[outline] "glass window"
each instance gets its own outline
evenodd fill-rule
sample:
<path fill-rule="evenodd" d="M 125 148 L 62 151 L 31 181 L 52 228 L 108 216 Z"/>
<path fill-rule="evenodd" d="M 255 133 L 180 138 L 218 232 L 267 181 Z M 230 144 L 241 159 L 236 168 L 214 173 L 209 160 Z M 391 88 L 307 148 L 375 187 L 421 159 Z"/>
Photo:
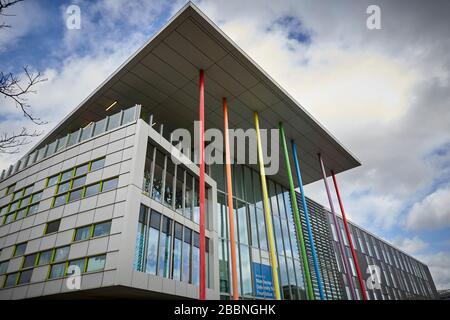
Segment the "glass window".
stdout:
<path fill-rule="evenodd" d="M 198 286 L 199 284 L 199 254 L 200 252 L 199 247 L 200 237 L 199 233 L 195 232 L 194 233 L 194 238 L 192 250 L 192 282 L 193 284 Z"/>
<path fill-rule="evenodd" d="M 191 266 L 191 252 L 192 234 L 192 230 L 188 228 L 185 227 L 184 230 L 183 252 L 182 267 L 182 281 L 189 282 L 190 282 Z"/>
<path fill-rule="evenodd" d="M 57 207 L 66 203 L 66 194 L 62 194 L 64 195 L 57 196 L 54 201 L 54 205 L 52 206 Z"/>
<path fill-rule="evenodd" d="M 2 261 L 4 262 L 0 262 L 0 275 L 4 274 L 5 273 L 6 273 L 9 263 L 9 261 Z"/>
<path fill-rule="evenodd" d="M 6 213 L 8 208 L 8 205 L 5 206 L 0 209 L 0 215 L 2 215 Z"/>
<path fill-rule="evenodd" d="M 79 134 L 81 129 L 78 130 L 69 134 L 69 138 L 68 141 L 67 146 L 71 146 L 75 144 L 79 141 Z"/>
<path fill-rule="evenodd" d="M 88 172 L 89 164 L 83 164 L 85 165 L 78 166 L 75 171 L 75 176 L 78 176 L 84 174 Z"/>
<path fill-rule="evenodd" d="M 14 286 L 16 284 L 19 273 L 17 271 L 16 273 L 8 274 L 6 277 L 4 285 L 5 288 L 8 287 Z"/>
<path fill-rule="evenodd" d="M 135 112 L 136 108 L 134 107 L 127 109 L 123 111 L 123 115 L 122 124 L 126 124 L 131 122 L 135 120 Z"/>
<path fill-rule="evenodd" d="M 238 224 L 239 242 L 240 242 L 244 244 L 248 244 L 248 239 L 247 218 L 247 210 L 245 202 L 237 201 L 237 212 Z"/>
<path fill-rule="evenodd" d="M 36 204 L 34 205 L 32 205 L 28 207 L 28 210 L 27 215 L 29 216 L 34 214 L 38 212 L 38 206 L 40 205 Z"/>
<path fill-rule="evenodd" d="M 9 212 L 14 211 L 18 208 L 19 201 L 17 201 L 15 202 L 10 205 Z"/>
<path fill-rule="evenodd" d="M 6 215 L 4 219 L 3 224 L 6 224 L 11 222 L 14 221 L 15 213 L 11 213 L 11 214 Z"/>
<path fill-rule="evenodd" d="M 105 119 L 100 120 L 95 123 L 95 126 L 93 136 L 95 136 L 104 132 L 105 132 L 106 128 L 106 124 L 107 118 L 103 118 Z"/>
<path fill-rule="evenodd" d="M 66 181 L 68 182 L 63 183 L 58 186 L 58 193 L 64 193 L 68 191 L 70 187 L 70 181 Z"/>
<path fill-rule="evenodd" d="M 199 189 L 199 180 L 195 179 L 194 180 L 194 190 L 193 197 L 194 195 L 193 217 L 193 221 L 198 224 L 200 219 L 199 217 L 200 209 Z"/>
<path fill-rule="evenodd" d="M 133 265 L 135 270 L 143 271 L 144 254 L 145 246 L 145 238 L 147 234 L 147 210 L 145 206 L 141 205 L 140 208 L 139 219 L 136 239 L 136 243 L 135 256 Z"/>
<path fill-rule="evenodd" d="M 102 192 L 104 192 L 112 190 L 117 188 L 118 182 L 118 178 L 115 178 L 107 180 L 102 183 Z"/>
<path fill-rule="evenodd" d="M 33 271 L 33 269 L 29 269 L 31 270 L 26 270 L 21 272 L 18 281 L 17 285 L 26 284 L 30 282 Z"/>
<path fill-rule="evenodd" d="M 69 261 L 68 268 L 68 270 L 74 270 L 74 267 L 78 267 L 81 274 L 82 273 L 85 271 L 85 258 L 80 258 L 82 259 L 72 260 L 74 261 Z"/>
<path fill-rule="evenodd" d="M 101 256 L 97 256 L 88 258 L 87 267 L 86 271 L 88 272 L 92 272 L 102 270 L 104 269 L 106 259 L 106 255 L 99 255 Z"/>
<path fill-rule="evenodd" d="M 64 247 L 60 247 L 55 249 L 55 254 L 53 260 L 53 262 L 57 262 L 66 260 L 67 259 L 69 254 L 70 246 L 66 246 Z"/>
<path fill-rule="evenodd" d="M 108 117 L 108 121 L 107 130 L 111 130 L 118 127 L 120 124 L 121 112 L 120 112 Z"/>
<path fill-rule="evenodd" d="M 35 203 L 41 200 L 42 196 L 42 191 L 37 193 L 36 193 L 32 195 L 32 199 L 31 203 Z"/>
<path fill-rule="evenodd" d="M 16 220 L 24 218 L 26 215 L 27 209 L 25 208 L 26 209 L 22 209 L 17 212 L 15 220 L 16 218 Z"/>
<path fill-rule="evenodd" d="M 165 160 L 167 161 L 165 179 L 165 183 L 164 200 L 165 204 L 171 207 L 173 202 L 173 193 L 174 173 L 175 167 L 169 157 Z"/>
<path fill-rule="evenodd" d="M 167 278 L 170 276 L 170 268 L 171 246 L 171 231 L 172 221 L 168 218 L 163 216 L 161 231 L 160 237 L 159 254 L 159 270 L 158 275 Z"/>
<path fill-rule="evenodd" d="M 83 141 L 91 137 L 92 136 L 93 126 L 94 128 L 93 121 L 86 126 L 87 127 L 82 128 L 82 132 L 81 134 L 80 141 Z"/>
<path fill-rule="evenodd" d="M 266 233 L 266 225 L 263 210 L 257 207 L 256 209 L 258 225 L 258 232 L 260 244 L 260 246 L 262 250 L 268 250 L 268 245 Z"/>
<path fill-rule="evenodd" d="M 85 197 L 91 196 L 99 193 L 100 183 L 96 183 L 98 184 L 91 185 L 86 187 L 85 192 Z"/>
<path fill-rule="evenodd" d="M 110 233 L 111 223 L 111 221 L 106 221 L 108 222 L 99 223 L 94 225 L 93 237 L 97 237 L 107 235 Z"/>
<path fill-rule="evenodd" d="M 242 287 L 242 293 L 245 295 L 252 295 L 252 288 L 251 267 L 251 263 L 250 258 L 249 247 L 245 245 L 240 245 L 240 257 L 241 265 Z"/>
<path fill-rule="evenodd" d="M 96 170 L 104 167 L 105 159 L 106 158 L 102 158 L 95 160 L 91 162 L 91 166 L 90 171 L 94 171 Z"/>
<path fill-rule="evenodd" d="M 182 170 L 180 166 L 177 166 L 177 175 L 175 191 L 175 209 L 180 212 L 182 211 L 183 205 L 183 190 L 184 174 L 184 170 Z"/>
<path fill-rule="evenodd" d="M 76 229 L 75 234 L 74 241 L 77 241 L 89 239 L 91 234 L 91 226 L 86 226 L 84 227 L 83 227 Z"/>
<path fill-rule="evenodd" d="M 60 219 L 50 222 L 47 223 L 46 228 L 44 234 L 48 234 L 56 232 L 60 229 L 59 228 L 61 220 Z"/>
<path fill-rule="evenodd" d="M 33 185 L 26 187 L 24 191 L 23 196 L 27 196 L 31 194 L 33 190 L 34 185 Z"/>
<path fill-rule="evenodd" d="M 39 148 L 37 159 L 36 161 L 39 161 L 45 157 L 46 151 L 47 146 L 42 147 L 40 150 Z"/>
<path fill-rule="evenodd" d="M 76 178 L 73 180 L 72 185 L 72 189 L 75 189 L 76 188 L 84 185 L 86 180 L 86 176 L 81 176 L 83 177 Z"/>
<path fill-rule="evenodd" d="M 62 173 L 61 177 L 61 181 L 65 181 L 73 177 L 73 170 L 71 169 L 69 170 L 68 170 Z"/>
<path fill-rule="evenodd" d="M 157 260 L 158 249 L 159 243 L 159 235 L 160 223 L 161 215 L 155 211 L 152 211 L 150 218 L 150 226 L 148 236 L 147 251 L 146 272 L 152 274 L 156 274 Z"/>
<path fill-rule="evenodd" d="M 57 140 L 53 141 L 50 145 L 49 143 L 47 151 L 47 156 L 50 156 L 56 152 L 57 142 Z"/>
<path fill-rule="evenodd" d="M 49 264 L 51 262 L 52 254 L 53 250 L 49 250 L 41 252 L 40 251 L 38 261 L 38 265 L 42 265 Z"/>
<path fill-rule="evenodd" d="M 60 278 L 58 277 L 63 277 L 64 275 L 66 265 L 65 261 L 64 263 L 55 264 L 51 266 L 50 272 L 49 275 L 49 279 Z"/>
<path fill-rule="evenodd" d="M 58 140 L 57 151 L 59 151 L 63 149 L 64 148 L 65 148 L 67 141 L 68 135 L 67 135 L 59 139 Z"/>
<path fill-rule="evenodd" d="M 34 254 L 28 255 L 24 257 L 23 265 L 22 266 L 23 269 L 27 268 L 32 267 L 35 265 L 37 258 L 38 254 L 36 253 Z"/>
<path fill-rule="evenodd" d="M 11 185 L 8 187 L 5 195 L 8 195 L 12 193 L 13 191 L 14 193 L 15 188 L 15 184 Z"/>
<path fill-rule="evenodd" d="M 13 201 L 19 199 L 21 196 L 23 191 L 21 190 L 16 192 L 15 192 L 13 196 L 11 201 Z"/>
<path fill-rule="evenodd" d="M 174 233 L 173 254 L 173 279 L 176 280 L 180 281 L 181 279 L 181 254 L 182 246 L 183 228 L 181 224 L 174 222 Z"/>
<path fill-rule="evenodd" d="M 69 197 L 69 202 L 78 200 L 82 198 L 83 191 L 82 187 L 81 189 L 75 190 L 70 192 Z"/>
<path fill-rule="evenodd" d="M 25 252 L 27 245 L 27 243 L 16 244 L 14 252 L 13 257 L 17 257 L 23 255 Z"/>
<path fill-rule="evenodd" d="M 162 180 L 165 161 L 165 156 L 160 151 L 156 150 L 155 169 L 154 168 L 153 181 L 152 198 L 153 198 L 157 201 L 161 202 L 162 192 Z"/>
<path fill-rule="evenodd" d="M 191 219 L 193 202 L 193 179 L 191 175 L 187 173 L 186 174 L 185 193 L 185 206 L 184 215 L 189 219 Z"/>

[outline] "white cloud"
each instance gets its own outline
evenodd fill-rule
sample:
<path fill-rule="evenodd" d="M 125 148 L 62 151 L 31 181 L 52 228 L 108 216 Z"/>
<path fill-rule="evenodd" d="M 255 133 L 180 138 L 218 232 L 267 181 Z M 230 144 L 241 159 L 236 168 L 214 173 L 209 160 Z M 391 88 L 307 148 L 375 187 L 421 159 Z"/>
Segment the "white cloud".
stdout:
<path fill-rule="evenodd" d="M 437 252 L 439 253 L 418 256 L 419 260 L 427 264 L 433 277 L 433 279 L 438 290 L 446 289 L 450 289 L 450 252 Z"/>
<path fill-rule="evenodd" d="M 425 249 L 429 247 L 429 244 L 427 243 L 417 236 L 415 236 L 411 238 L 403 237 L 398 237 L 393 240 L 392 243 L 397 247 L 412 255 Z"/>
<path fill-rule="evenodd" d="M 450 227 L 450 185 L 439 189 L 429 195 L 421 201 L 414 204 L 414 205 L 407 215 L 406 226 L 410 229 L 418 230 L 419 229 L 441 229 Z"/>

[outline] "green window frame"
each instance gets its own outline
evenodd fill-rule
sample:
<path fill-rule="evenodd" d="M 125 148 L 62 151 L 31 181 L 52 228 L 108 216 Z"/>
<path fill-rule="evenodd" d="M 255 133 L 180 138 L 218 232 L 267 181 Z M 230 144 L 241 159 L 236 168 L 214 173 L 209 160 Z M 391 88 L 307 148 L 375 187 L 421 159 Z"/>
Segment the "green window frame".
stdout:
<path fill-rule="evenodd" d="M 63 263 L 59 263 L 51 264 L 49 268 L 47 279 L 55 279 L 59 278 L 64 277 L 66 268 L 67 266 L 67 262 L 61 262 Z"/>
<path fill-rule="evenodd" d="M 100 255 L 92 256 L 87 258 L 87 260 L 85 272 L 94 272 L 104 270 L 104 268 L 106 264 L 106 254 L 102 254 Z"/>
<path fill-rule="evenodd" d="M 25 253 L 27 245 L 27 242 L 22 242 L 24 243 L 16 244 L 13 251 L 13 257 L 16 257 L 21 256 Z"/>
<path fill-rule="evenodd" d="M 70 246 L 62 246 L 64 247 L 59 247 L 54 249 L 52 253 L 51 263 L 52 262 L 58 262 L 67 260 L 68 256 L 69 256 Z"/>
<path fill-rule="evenodd" d="M 19 274 L 19 272 L 17 272 L 13 273 L 7 274 L 4 281 L 3 288 L 6 288 L 15 286 L 17 283 L 18 278 Z"/>
<path fill-rule="evenodd" d="M 47 223 L 46 224 L 44 231 L 44 235 L 46 235 L 58 232 L 60 227 L 61 219 L 56 219 L 58 220 L 54 220 Z"/>
<path fill-rule="evenodd" d="M 88 226 L 79 227 L 75 229 L 73 237 L 73 242 L 82 241 L 90 239 L 92 235 L 93 225 L 86 225 Z"/>
<path fill-rule="evenodd" d="M 114 177 L 103 181 L 102 182 L 101 192 L 105 192 L 113 190 L 117 188 L 118 184 L 118 177 Z"/>
<path fill-rule="evenodd" d="M 108 235 L 110 234 L 112 221 L 110 220 L 108 221 L 106 221 L 94 224 L 92 234 L 92 238 L 100 237 L 103 236 Z"/>
<path fill-rule="evenodd" d="M 40 266 L 50 264 L 54 255 L 54 249 L 49 249 L 51 250 L 47 250 L 39 252 L 37 260 L 37 266 Z"/>
<path fill-rule="evenodd" d="M 105 157 L 101 157 L 101 158 L 96 159 L 90 162 L 89 170 L 90 172 L 103 168 L 105 163 Z"/>
<path fill-rule="evenodd" d="M 60 179 L 60 173 L 56 174 L 58 175 L 54 175 L 48 178 L 47 179 L 46 187 L 50 187 L 55 185 L 59 183 Z"/>
<path fill-rule="evenodd" d="M 5 196 L 9 195 L 10 194 L 12 193 L 10 192 L 14 192 L 16 184 L 15 183 L 11 185 L 7 187 L 7 188 Z"/>
<path fill-rule="evenodd" d="M 85 187 L 83 198 L 95 195 L 101 192 L 100 191 L 101 184 L 99 181 L 98 183 L 92 184 Z"/>
<path fill-rule="evenodd" d="M 21 269 L 24 269 L 34 267 L 37 263 L 39 255 L 39 253 L 35 253 L 24 256 L 23 259 Z"/>

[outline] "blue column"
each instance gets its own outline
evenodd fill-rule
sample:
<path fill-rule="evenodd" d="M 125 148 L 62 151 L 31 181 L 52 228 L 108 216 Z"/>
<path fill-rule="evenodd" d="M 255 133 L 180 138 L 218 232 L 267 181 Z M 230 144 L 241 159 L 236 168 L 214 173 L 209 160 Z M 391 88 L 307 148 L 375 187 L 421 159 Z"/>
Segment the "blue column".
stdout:
<path fill-rule="evenodd" d="M 304 211 L 306 224 L 310 246 L 311 251 L 312 255 L 314 268 L 318 284 L 318 287 L 321 300 L 325 300 L 324 290 L 319 269 L 317 256 L 316 254 L 312 232 L 305 196 L 303 186 L 298 157 L 295 142 L 291 139 L 291 144 L 293 152 L 293 157 L 300 190 L 301 194 L 302 203 Z"/>

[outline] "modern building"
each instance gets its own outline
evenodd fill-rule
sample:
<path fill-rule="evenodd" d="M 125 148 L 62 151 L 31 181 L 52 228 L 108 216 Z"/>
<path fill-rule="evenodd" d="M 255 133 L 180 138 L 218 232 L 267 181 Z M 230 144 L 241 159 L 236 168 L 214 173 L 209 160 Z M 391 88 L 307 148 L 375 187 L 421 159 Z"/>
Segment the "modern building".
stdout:
<path fill-rule="evenodd" d="M 306 198 L 309 216 L 307 220 L 300 194 L 294 192 L 294 187 L 302 187 L 301 183 L 293 184 L 290 166 L 292 155 L 301 170 L 304 185 L 318 181 L 332 172 L 336 174 L 359 166 L 360 162 L 283 89 L 278 85 L 194 5 L 188 3 L 147 43 L 130 58 L 19 161 L 1 174 L 0 185 L 0 299 L 93 297 L 170 298 L 199 298 L 199 289 L 204 283 L 206 299 L 274 299 L 279 293 L 281 299 L 349 299 L 362 297 L 351 254 L 342 254 L 330 210 Z M 357 256 L 363 274 L 369 265 L 379 265 L 382 271 L 381 289 L 368 290 L 368 299 L 435 298 L 436 291 L 427 266 L 398 250 L 355 225 L 349 224 Z M 183 128 L 194 134 L 194 121 L 204 118 L 205 129 L 216 128 L 224 132 L 224 119 L 233 128 L 250 129 L 256 127 L 257 144 L 247 144 L 248 155 L 258 154 L 259 162 L 228 165 L 216 164 L 206 165 L 205 175 L 195 159 L 197 149 L 188 158 L 178 153 L 172 134 L 174 129 Z M 297 162 L 297 153 L 288 152 L 288 163 L 280 151 L 280 166 L 276 174 L 265 176 L 260 129 L 278 128 L 281 122 L 286 137 L 296 145 L 301 159 Z M 345 256 L 349 259 L 351 274 L 345 273 Z M 224 115 L 223 97 L 227 99 L 229 116 Z M 343 246 L 348 249 L 346 234 L 342 232 Z M 204 115 L 198 111 L 204 96 Z M 357 296 L 351 295 L 351 287 L 356 288 Z M 225 142 L 223 152 L 230 150 Z M 230 236 L 235 239 L 231 247 Z M 202 220 L 205 226 L 203 239 Z"/>

